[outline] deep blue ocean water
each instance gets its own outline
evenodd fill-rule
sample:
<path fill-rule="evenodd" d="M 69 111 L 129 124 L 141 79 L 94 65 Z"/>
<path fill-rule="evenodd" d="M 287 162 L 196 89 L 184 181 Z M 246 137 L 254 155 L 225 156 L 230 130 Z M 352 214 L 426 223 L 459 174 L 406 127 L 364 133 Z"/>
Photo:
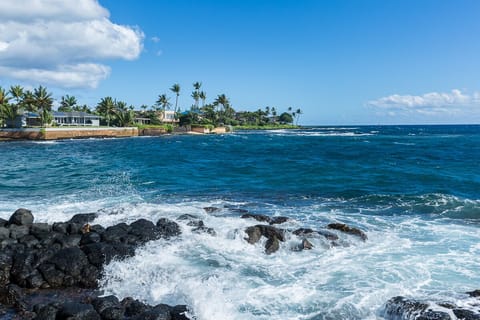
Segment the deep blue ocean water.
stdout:
<path fill-rule="evenodd" d="M 185 303 L 191 306 L 199 319 L 381 319 L 381 307 L 391 296 L 402 295 L 430 300 L 441 299 L 453 301 L 464 298 L 463 293 L 480 287 L 480 126 L 377 126 L 304 128 L 299 130 L 245 131 L 223 135 L 143 137 L 122 139 L 92 139 L 45 142 L 0 142 L 0 217 L 7 218 L 18 207 L 30 207 L 38 221 L 59 221 L 81 212 L 99 212 L 98 223 L 105 225 L 145 218 L 153 220 L 163 217 L 174 219 L 184 213 L 196 214 L 217 231 L 217 237 L 192 233 L 189 226 L 182 224 L 183 237 L 172 244 L 159 240 L 139 249 L 135 258 L 113 262 L 107 267 L 102 284 L 103 289 L 120 297 L 131 295 L 151 303 Z M 312 240 L 315 247 L 312 251 L 292 252 L 298 238 L 292 237 L 273 255 L 264 255 L 262 244 L 250 245 L 244 241 L 243 229 L 257 222 L 240 219 L 241 213 L 231 208 L 270 215 L 284 215 L 293 218 L 285 228 L 321 228 L 331 222 L 344 222 L 363 229 L 370 238 L 365 242 L 346 236 L 336 248 L 320 238 Z M 202 209 L 213 205 L 223 210 L 208 214 Z"/>

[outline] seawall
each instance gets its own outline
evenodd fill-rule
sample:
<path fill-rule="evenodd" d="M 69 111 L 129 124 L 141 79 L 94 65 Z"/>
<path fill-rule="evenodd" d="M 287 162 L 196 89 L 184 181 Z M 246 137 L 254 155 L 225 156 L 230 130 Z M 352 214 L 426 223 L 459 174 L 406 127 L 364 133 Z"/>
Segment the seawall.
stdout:
<path fill-rule="evenodd" d="M 81 128 L 31 128 L 9 129 L 0 129 L 0 139 L 9 139 L 32 140 L 48 140 L 65 139 L 86 138 L 117 137 L 126 137 L 139 136 L 137 127 L 111 128 L 91 128 L 83 127 Z"/>

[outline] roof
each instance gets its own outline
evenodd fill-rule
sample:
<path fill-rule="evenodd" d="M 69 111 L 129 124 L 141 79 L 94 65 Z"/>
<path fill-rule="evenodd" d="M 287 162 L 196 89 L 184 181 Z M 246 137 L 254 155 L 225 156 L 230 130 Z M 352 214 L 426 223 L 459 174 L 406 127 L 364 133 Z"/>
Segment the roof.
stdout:
<path fill-rule="evenodd" d="M 97 115 L 93 115 L 85 112 L 80 112 L 76 111 L 70 112 L 62 112 L 54 111 L 52 116 L 59 118 L 67 118 L 71 117 L 80 118 L 89 118 L 100 119 L 101 117 Z M 26 112 L 24 115 L 29 118 L 38 118 L 40 114 L 33 112 Z"/>

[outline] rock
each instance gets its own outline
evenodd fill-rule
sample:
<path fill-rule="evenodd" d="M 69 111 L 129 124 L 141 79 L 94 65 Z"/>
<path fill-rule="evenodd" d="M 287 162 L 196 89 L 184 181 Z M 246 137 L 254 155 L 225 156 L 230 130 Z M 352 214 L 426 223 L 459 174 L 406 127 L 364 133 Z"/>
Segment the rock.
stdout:
<path fill-rule="evenodd" d="M 36 316 L 35 320 L 56 320 L 58 310 L 54 305 L 50 304 L 46 305 L 36 305 L 34 310 L 37 316 Z"/>
<path fill-rule="evenodd" d="M 25 296 L 24 292 L 22 288 L 15 284 L 10 284 L 5 287 L 0 289 L 0 303 L 8 306 L 12 306 L 20 310 L 26 310 L 26 305 L 24 300 Z"/>
<path fill-rule="evenodd" d="M 246 219 L 251 218 L 256 220 L 260 222 L 270 222 L 270 217 L 266 216 L 267 215 L 257 214 L 252 214 L 248 213 L 241 216 L 242 219 Z"/>
<path fill-rule="evenodd" d="M 144 219 L 140 219 L 130 224 L 130 229 L 129 233 L 133 235 L 137 238 L 140 243 L 144 243 L 150 241 L 155 240 L 160 238 L 160 233 L 154 223 L 148 220 Z"/>
<path fill-rule="evenodd" d="M 42 238 L 47 234 L 49 234 L 52 230 L 52 226 L 47 223 L 33 223 L 30 227 L 30 234 L 31 234 L 36 237 Z"/>
<path fill-rule="evenodd" d="M 185 314 L 189 311 L 187 306 L 185 305 L 177 305 L 177 306 L 172 307 L 170 312 L 172 317 L 172 320 L 188 320 L 191 318 L 188 318 Z"/>
<path fill-rule="evenodd" d="M 451 320 L 451 318 L 448 313 L 443 312 L 439 311 L 427 311 L 425 312 L 416 318 L 416 320 Z"/>
<path fill-rule="evenodd" d="M 294 230 L 292 233 L 295 235 L 303 237 L 309 237 L 322 236 L 329 240 L 338 240 L 339 238 L 337 235 L 331 232 L 324 230 L 315 230 L 308 228 L 301 228 Z"/>
<path fill-rule="evenodd" d="M 471 292 L 465 292 L 471 297 L 480 297 L 480 289 L 476 289 L 478 290 L 469 291 Z"/>
<path fill-rule="evenodd" d="M 276 252 L 279 248 L 280 246 L 279 241 L 276 236 L 275 236 L 268 238 L 268 239 L 265 245 L 265 250 L 266 254 L 270 254 Z"/>
<path fill-rule="evenodd" d="M 80 241 L 80 245 L 84 245 L 92 243 L 97 243 L 101 241 L 101 235 L 95 232 L 84 233 Z"/>
<path fill-rule="evenodd" d="M 196 228 L 192 229 L 192 232 L 197 233 L 207 233 L 213 236 L 216 236 L 216 232 L 213 228 L 207 227 L 202 225 Z"/>
<path fill-rule="evenodd" d="M 62 286 L 63 282 L 65 276 L 64 273 L 56 269 L 54 264 L 45 263 L 45 264 L 40 265 L 38 268 L 43 277 L 48 283 L 50 287 L 54 288 L 58 288 Z"/>
<path fill-rule="evenodd" d="M 187 224 L 188 226 L 197 227 L 202 227 L 204 226 L 204 222 L 197 216 L 189 214 L 183 214 L 176 219 L 179 220 L 184 221 L 188 221 Z"/>
<path fill-rule="evenodd" d="M 36 246 L 40 243 L 33 235 L 28 234 L 22 237 L 23 238 L 18 239 L 18 242 L 25 245 L 28 248 L 32 248 Z"/>
<path fill-rule="evenodd" d="M 413 300 L 407 299 L 401 296 L 397 296 L 388 300 L 385 306 L 383 316 L 387 319 L 414 319 L 418 316 L 422 314 L 428 307 L 429 304 Z"/>
<path fill-rule="evenodd" d="M 0 287 L 5 287 L 10 281 L 10 272 L 13 260 L 11 254 L 7 252 L 1 252 L 0 255 Z"/>
<path fill-rule="evenodd" d="M 21 226 L 27 225 L 31 225 L 33 223 L 34 219 L 34 218 L 30 210 L 22 208 L 16 210 L 10 218 L 9 221 L 9 225 L 13 224 Z"/>
<path fill-rule="evenodd" d="M 308 241 L 307 239 L 303 239 L 301 245 L 302 250 L 311 250 L 313 248 L 313 244 Z"/>
<path fill-rule="evenodd" d="M 52 227 L 53 231 L 59 232 L 57 233 L 67 234 L 68 223 L 62 222 L 58 223 L 54 223 Z"/>
<path fill-rule="evenodd" d="M 116 225 L 106 228 L 105 232 L 100 236 L 102 236 L 102 240 L 109 243 L 118 243 L 125 242 L 125 240 L 129 231 L 130 231 L 130 227 L 126 224 L 125 223 L 121 223 Z"/>
<path fill-rule="evenodd" d="M 270 221 L 270 225 L 279 224 L 281 224 L 286 222 L 290 219 L 288 217 L 280 216 L 273 216 L 275 217 L 271 217 Z"/>
<path fill-rule="evenodd" d="M 72 223 L 68 223 L 67 228 L 67 233 L 73 235 L 81 234 L 82 229 L 83 225 L 82 224 Z"/>
<path fill-rule="evenodd" d="M 10 226 L 10 238 L 18 240 L 19 239 L 29 234 L 29 227 L 25 225 L 17 225 L 15 224 Z"/>
<path fill-rule="evenodd" d="M 143 313 L 138 317 L 135 319 L 142 320 L 171 320 L 172 318 L 170 313 L 171 309 L 171 307 L 167 305 L 163 304 L 160 304 Z"/>
<path fill-rule="evenodd" d="M 161 218 L 157 221 L 156 225 L 159 231 L 161 236 L 165 238 L 168 238 L 180 235 L 182 233 L 178 224 L 172 221 L 165 218 Z"/>
<path fill-rule="evenodd" d="M 2 226 L 0 226 L 0 240 L 8 239 L 10 235 L 10 231 L 9 229 Z"/>
<path fill-rule="evenodd" d="M 452 310 L 454 311 L 453 312 L 458 319 L 469 320 L 480 320 L 480 313 L 476 313 L 470 310 L 469 310 L 457 308 Z"/>
<path fill-rule="evenodd" d="M 95 213 L 85 213 L 83 214 L 77 214 L 72 217 L 68 222 L 70 223 L 79 224 L 83 226 L 84 225 L 91 222 L 96 218 L 97 218 L 97 214 Z"/>
<path fill-rule="evenodd" d="M 57 319 L 61 320 L 65 319 L 66 320 L 102 320 L 98 314 L 94 309 L 92 305 L 73 302 L 69 302 L 71 303 L 66 303 L 62 305 L 57 315 Z"/>
<path fill-rule="evenodd" d="M 97 312 L 101 317 L 103 319 L 113 320 L 118 319 L 123 319 L 124 309 L 120 304 L 119 300 L 115 296 L 111 295 L 112 296 L 100 297 L 96 298 L 92 301 L 92 305 Z"/>
<path fill-rule="evenodd" d="M 67 275 L 70 275 L 74 277 L 79 277 L 81 274 L 83 268 L 89 264 L 89 260 L 85 254 L 81 249 L 77 247 L 73 247 L 59 250 L 48 262 L 54 264 L 56 268 L 60 270 Z"/>
<path fill-rule="evenodd" d="M 150 309 L 148 306 L 141 302 L 130 297 L 127 297 L 121 301 L 121 305 L 124 307 L 125 311 L 125 316 L 129 317 L 133 317 L 138 316 L 143 313 Z"/>
<path fill-rule="evenodd" d="M 8 222 L 9 221 L 2 218 L 0 218 L 0 227 L 4 227 L 7 226 Z"/>
<path fill-rule="evenodd" d="M 263 236 L 267 238 L 270 238 L 274 236 L 279 240 L 283 242 L 284 240 L 285 242 L 285 231 L 282 229 L 277 228 L 272 226 L 262 225 L 257 225 L 257 227 L 259 227 L 261 231 Z"/>
<path fill-rule="evenodd" d="M 221 211 L 221 209 L 216 207 L 204 207 L 203 209 L 208 213 L 212 213 L 214 212 Z"/>
<path fill-rule="evenodd" d="M 105 232 L 105 228 L 102 226 L 97 224 L 95 225 L 90 225 L 90 232 L 94 232 L 99 234 L 103 234 L 101 233 Z"/>
<path fill-rule="evenodd" d="M 327 226 L 330 229 L 338 230 L 342 232 L 360 237 L 363 241 L 367 241 L 367 236 L 364 232 L 357 228 L 351 227 L 345 224 L 339 223 L 332 223 Z"/>
<path fill-rule="evenodd" d="M 245 232 L 248 236 L 249 237 L 244 240 L 247 240 L 248 243 L 253 244 L 257 243 L 260 239 L 262 235 L 261 229 L 260 228 L 256 226 L 251 226 L 253 227 L 248 227 L 245 231 Z"/>

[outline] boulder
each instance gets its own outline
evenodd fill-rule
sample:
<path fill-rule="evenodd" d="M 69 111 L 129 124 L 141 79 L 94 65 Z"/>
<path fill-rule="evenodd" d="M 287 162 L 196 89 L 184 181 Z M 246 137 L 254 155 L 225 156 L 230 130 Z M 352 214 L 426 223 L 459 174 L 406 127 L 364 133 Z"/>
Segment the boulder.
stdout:
<path fill-rule="evenodd" d="M 214 212 L 221 211 L 221 208 L 213 207 L 204 207 L 203 209 L 208 213 L 212 213 Z"/>
<path fill-rule="evenodd" d="M 136 317 L 150 309 L 150 307 L 149 307 L 140 301 L 134 299 L 130 297 L 127 297 L 121 301 L 121 304 L 125 310 L 125 316 L 130 317 Z"/>
<path fill-rule="evenodd" d="M 257 221 L 261 222 L 265 222 L 269 223 L 271 218 L 265 215 L 259 214 L 252 214 L 248 213 L 241 216 L 242 219 L 254 219 Z"/>
<path fill-rule="evenodd" d="M 161 236 L 165 238 L 168 238 L 180 235 L 181 231 L 179 225 L 173 221 L 169 220 L 165 218 L 161 218 L 157 221 L 156 225 Z"/>
<path fill-rule="evenodd" d="M 13 224 L 21 226 L 26 225 L 30 225 L 34 222 L 34 218 L 30 210 L 22 208 L 16 210 L 10 218 L 9 220 L 9 224 Z"/>
<path fill-rule="evenodd" d="M 0 240 L 4 240 L 9 238 L 10 234 L 10 230 L 8 228 L 1 226 L 0 227 Z"/>
<path fill-rule="evenodd" d="M 469 320 L 480 320 L 480 313 L 476 313 L 471 310 L 468 310 L 459 308 L 455 308 L 454 310 L 453 308 L 453 312 L 458 319 Z"/>
<path fill-rule="evenodd" d="M 451 318 L 449 314 L 445 312 L 439 311 L 434 311 L 430 310 L 425 312 L 416 318 L 416 320 L 451 320 Z"/>
<path fill-rule="evenodd" d="M 259 227 L 255 226 L 251 226 L 246 229 L 245 232 L 248 236 L 249 237 L 244 240 L 247 240 L 248 243 L 253 244 L 254 244 L 259 241 L 262 235 L 261 229 Z"/>
<path fill-rule="evenodd" d="M 167 305 L 163 304 L 160 304 L 143 313 L 139 316 L 134 319 L 143 320 L 170 320 L 172 319 L 170 311 L 171 311 L 171 307 Z"/>
<path fill-rule="evenodd" d="M 48 262 L 55 265 L 55 267 L 67 275 L 75 277 L 79 277 L 81 274 L 83 268 L 89 264 L 89 260 L 85 254 L 79 247 L 68 248 L 59 250 Z"/>
<path fill-rule="evenodd" d="M 80 245 L 84 245 L 92 243 L 97 243 L 101 241 L 101 235 L 95 232 L 84 233 L 80 241 Z"/>
<path fill-rule="evenodd" d="M 2 218 L 0 218 L 0 227 L 4 227 L 7 226 L 8 222 L 9 221 Z"/>
<path fill-rule="evenodd" d="M 275 252 L 278 251 L 278 250 L 280 246 L 279 241 L 276 236 L 269 237 L 265 245 L 265 250 L 266 254 L 270 254 Z"/>
<path fill-rule="evenodd" d="M 102 240 L 109 243 L 119 243 L 124 242 L 127 237 L 128 232 L 130 231 L 130 227 L 126 224 L 125 223 L 121 223 L 116 225 L 108 227 L 102 235 Z"/>
<path fill-rule="evenodd" d="M 277 224 L 281 224 L 286 222 L 290 219 L 288 217 L 282 216 L 273 216 L 275 217 L 271 217 L 270 221 L 270 225 Z"/>
<path fill-rule="evenodd" d="M 469 291 L 471 292 L 465 292 L 471 297 L 480 297 L 480 289 L 476 289 L 478 290 Z"/>
<path fill-rule="evenodd" d="M 0 287 L 3 287 L 7 285 L 10 281 L 10 273 L 13 260 L 12 257 L 11 253 L 5 252 L 0 252 Z"/>
<path fill-rule="evenodd" d="M 160 238 L 160 233 L 154 223 L 148 220 L 144 219 L 140 219 L 130 224 L 130 229 L 129 233 L 135 236 L 137 240 L 141 243 L 145 243 L 149 241 L 155 240 Z"/>
<path fill-rule="evenodd" d="M 173 307 L 172 307 L 170 312 L 172 319 L 173 320 L 188 320 L 191 318 L 186 317 L 185 313 L 186 314 L 189 311 L 187 306 L 185 305 L 178 305 Z"/>
<path fill-rule="evenodd" d="M 429 305 L 427 303 L 421 302 L 415 300 L 411 300 L 401 296 L 397 296 L 388 300 L 384 308 L 383 316 L 387 319 L 414 319 L 421 314 L 426 311 Z"/>
<path fill-rule="evenodd" d="M 97 214 L 95 213 L 86 213 L 82 214 L 77 214 L 72 217 L 68 222 L 70 223 L 79 224 L 83 226 L 84 225 L 93 221 L 97 216 Z"/>
<path fill-rule="evenodd" d="M 62 305 L 57 314 L 57 319 L 61 320 L 65 319 L 66 320 L 102 320 L 98 314 L 95 310 L 92 305 L 74 302 L 70 302 Z"/>
<path fill-rule="evenodd" d="M 360 237 L 363 241 L 367 241 L 367 236 L 364 232 L 357 228 L 348 226 L 348 225 L 340 223 L 332 223 L 327 226 L 330 229 L 338 230 L 342 232 Z"/>
<path fill-rule="evenodd" d="M 18 225 L 14 224 L 9 227 L 10 231 L 10 238 L 18 240 L 19 239 L 29 234 L 29 227 L 25 225 Z"/>
<path fill-rule="evenodd" d="M 52 304 L 47 304 L 49 305 L 35 305 L 35 309 L 34 310 L 36 314 L 36 320 L 56 320 L 57 314 L 59 309 Z"/>

